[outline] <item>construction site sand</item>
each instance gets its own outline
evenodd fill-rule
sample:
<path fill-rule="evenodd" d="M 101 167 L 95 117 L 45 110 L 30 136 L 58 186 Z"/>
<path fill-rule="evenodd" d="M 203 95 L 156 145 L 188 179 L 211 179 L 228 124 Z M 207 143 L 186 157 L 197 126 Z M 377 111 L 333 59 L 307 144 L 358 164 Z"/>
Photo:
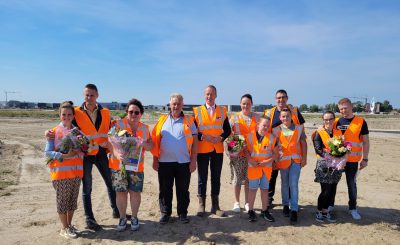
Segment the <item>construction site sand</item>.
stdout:
<path fill-rule="evenodd" d="M 400 238 L 400 166 L 399 162 L 400 134 L 371 133 L 371 148 L 368 167 L 360 172 L 357 179 L 358 189 L 358 204 L 362 219 L 355 222 L 348 213 L 348 203 L 347 189 L 344 176 L 338 186 L 335 211 L 338 223 L 317 223 L 313 217 L 320 188 L 314 181 L 315 156 L 309 143 L 308 164 L 302 171 L 300 179 L 300 191 L 299 202 L 300 206 L 299 221 L 295 226 L 289 225 L 289 220 L 282 215 L 280 188 L 280 181 L 278 177 L 276 200 L 277 205 L 272 212 L 276 219 L 275 223 L 264 222 L 260 217 L 256 223 L 248 223 L 246 213 L 236 214 L 228 211 L 228 217 L 222 218 L 213 215 L 203 218 L 194 216 L 197 208 L 197 171 L 192 175 L 190 187 L 191 202 L 189 208 L 190 223 L 182 224 L 176 220 L 176 201 L 174 197 L 172 221 L 165 225 L 159 225 L 158 186 L 157 174 L 151 167 L 151 155 L 146 153 L 144 190 L 139 215 L 141 227 L 137 232 L 130 231 L 118 232 L 114 229 L 118 221 L 112 218 L 105 186 L 97 170 L 93 169 L 93 187 L 92 200 L 95 217 L 104 230 L 94 232 L 84 229 L 85 223 L 81 198 L 79 197 L 77 210 L 74 219 L 74 224 L 84 232 L 75 240 L 67 240 L 59 236 L 60 223 L 56 212 L 55 193 L 50 181 L 48 170 L 44 163 L 43 150 L 45 142 L 43 132 L 57 124 L 57 120 L 9 118 L 0 118 L 0 139 L 5 145 L 20 150 L 12 151 L 5 151 L 0 156 L 2 161 L 6 160 L 20 172 L 18 184 L 9 186 L 5 190 L 7 194 L 0 196 L 0 244 L 112 244 L 153 243 L 246 244 L 397 244 Z M 229 183 L 230 179 L 229 161 L 225 157 L 221 180 L 221 208 L 231 210 L 234 200 L 232 187 Z M 258 193 L 255 208 L 261 207 Z M 210 198 L 207 198 L 207 210 L 210 210 Z"/>

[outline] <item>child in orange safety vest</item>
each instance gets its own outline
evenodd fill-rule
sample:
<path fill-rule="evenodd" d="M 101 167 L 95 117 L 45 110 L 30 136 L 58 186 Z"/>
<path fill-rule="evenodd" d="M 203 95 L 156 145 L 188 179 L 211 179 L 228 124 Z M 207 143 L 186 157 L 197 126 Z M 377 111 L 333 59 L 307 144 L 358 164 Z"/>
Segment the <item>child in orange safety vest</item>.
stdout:
<path fill-rule="evenodd" d="M 57 211 L 63 227 L 60 232 L 60 236 L 67 238 L 77 238 L 79 231 L 76 227 L 72 225 L 72 219 L 74 212 L 77 208 L 77 202 L 81 180 L 83 176 L 83 153 L 78 150 L 71 150 L 67 153 L 62 153 L 59 151 L 62 140 L 73 128 L 72 121 L 74 118 L 74 109 L 71 100 L 61 103 L 59 111 L 61 120 L 60 124 L 52 129 L 54 133 L 55 137 L 53 140 L 48 140 L 45 149 L 45 156 L 51 161 L 48 163 L 53 186 L 56 192 Z"/>
<path fill-rule="evenodd" d="M 268 210 L 268 195 L 269 181 L 271 177 L 272 169 L 272 165 L 274 161 L 274 155 L 276 140 L 272 133 L 269 132 L 270 118 L 266 117 L 261 117 L 258 122 L 257 129 L 253 129 L 246 137 L 246 141 L 247 147 L 246 156 L 248 159 L 248 169 L 249 191 L 249 209 L 248 213 L 250 222 L 256 221 L 256 215 L 254 210 L 253 210 L 257 189 L 260 188 L 262 206 L 261 217 L 270 222 L 274 222 L 275 220 Z"/>

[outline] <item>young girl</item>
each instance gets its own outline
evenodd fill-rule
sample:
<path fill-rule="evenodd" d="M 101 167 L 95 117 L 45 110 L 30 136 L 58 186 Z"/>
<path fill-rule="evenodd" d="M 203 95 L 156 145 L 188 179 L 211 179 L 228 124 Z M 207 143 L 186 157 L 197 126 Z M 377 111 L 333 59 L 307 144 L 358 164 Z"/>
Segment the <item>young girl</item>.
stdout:
<path fill-rule="evenodd" d="M 66 101 L 61 104 L 59 109 L 60 119 L 61 120 L 60 124 L 51 130 L 55 135 L 54 140 L 48 140 L 45 149 L 45 156 L 53 160 L 49 163 L 53 187 L 56 191 L 57 211 L 63 227 L 60 232 L 60 235 L 66 238 L 76 238 L 79 231 L 72 224 L 72 220 L 74 212 L 77 208 L 77 201 L 82 175 L 83 177 L 83 154 L 77 151 L 72 150 L 66 154 L 59 152 L 61 141 L 65 135 L 73 129 L 72 121 L 74 117 L 74 112 L 73 103 L 70 101 Z"/>
<path fill-rule="evenodd" d="M 275 147 L 276 141 L 275 137 L 269 132 L 269 118 L 265 117 L 261 117 L 258 122 L 257 131 L 254 129 L 246 136 L 246 140 L 248 152 L 246 152 L 249 166 L 248 167 L 249 191 L 249 221 L 252 222 L 256 221 L 256 215 L 253 208 L 257 190 L 260 187 L 262 207 L 261 217 L 270 222 L 274 222 L 275 220 L 268 210 L 268 195 L 269 181 L 271 177 L 273 158 L 273 152 Z"/>
<path fill-rule="evenodd" d="M 278 142 L 280 153 L 278 162 L 276 163 L 277 169 L 280 169 L 281 177 L 281 185 L 283 212 L 285 217 L 290 217 L 290 221 L 293 225 L 297 222 L 298 206 L 298 192 L 299 194 L 298 185 L 301 168 L 305 166 L 307 162 L 307 147 L 306 138 L 303 125 L 296 125 L 292 123 L 291 112 L 289 109 L 283 109 L 280 114 L 280 119 L 283 123 L 278 127 L 274 128 L 273 132 Z M 289 208 L 289 202 L 290 204 L 290 211 Z"/>

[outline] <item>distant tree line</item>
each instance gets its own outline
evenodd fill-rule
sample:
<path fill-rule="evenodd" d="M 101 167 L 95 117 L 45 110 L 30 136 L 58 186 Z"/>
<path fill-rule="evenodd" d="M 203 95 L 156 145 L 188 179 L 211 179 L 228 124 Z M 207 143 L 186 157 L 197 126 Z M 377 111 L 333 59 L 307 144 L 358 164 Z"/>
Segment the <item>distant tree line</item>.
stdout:
<path fill-rule="evenodd" d="M 329 111 L 339 112 L 338 104 L 336 103 L 331 103 L 329 104 L 324 105 L 326 106 L 321 106 L 314 104 L 309 105 L 309 106 L 305 104 L 301 104 L 298 109 L 302 112 L 321 112 L 331 110 Z M 394 110 L 393 107 L 388 100 L 384 100 L 384 102 L 376 102 L 376 104 L 380 104 L 380 112 L 390 112 Z M 357 101 L 353 103 L 353 112 L 362 112 L 366 111 L 365 104 L 361 101 Z"/>

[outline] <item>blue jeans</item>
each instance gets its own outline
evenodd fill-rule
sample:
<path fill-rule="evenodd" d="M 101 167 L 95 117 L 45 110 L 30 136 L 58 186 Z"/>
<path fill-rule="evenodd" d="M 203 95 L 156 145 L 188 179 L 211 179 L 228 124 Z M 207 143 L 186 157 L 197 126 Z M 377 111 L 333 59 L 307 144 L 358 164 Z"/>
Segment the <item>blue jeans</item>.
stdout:
<path fill-rule="evenodd" d="M 293 162 L 291 164 L 288 168 L 280 170 L 281 178 L 281 185 L 282 201 L 282 205 L 285 206 L 289 206 L 289 202 L 290 204 L 290 209 L 297 212 L 298 210 L 298 195 L 299 191 L 298 186 L 301 169 L 301 165 Z M 290 192 L 290 197 L 289 194 L 289 190 Z"/>
<path fill-rule="evenodd" d="M 108 159 L 106 153 L 104 149 L 100 149 L 96 156 L 84 156 L 83 168 L 82 191 L 82 197 L 84 209 L 86 220 L 90 219 L 94 219 L 92 208 L 91 196 L 92 188 L 92 169 L 94 164 L 96 166 L 104 181 L 107 187 L 108 194 L 110 202 L 112 209 L 117 211 L 116 202 L 116 196 L 115 192 L 112 187 L 111 175 L 111 171 L 108 164 Z"/>

